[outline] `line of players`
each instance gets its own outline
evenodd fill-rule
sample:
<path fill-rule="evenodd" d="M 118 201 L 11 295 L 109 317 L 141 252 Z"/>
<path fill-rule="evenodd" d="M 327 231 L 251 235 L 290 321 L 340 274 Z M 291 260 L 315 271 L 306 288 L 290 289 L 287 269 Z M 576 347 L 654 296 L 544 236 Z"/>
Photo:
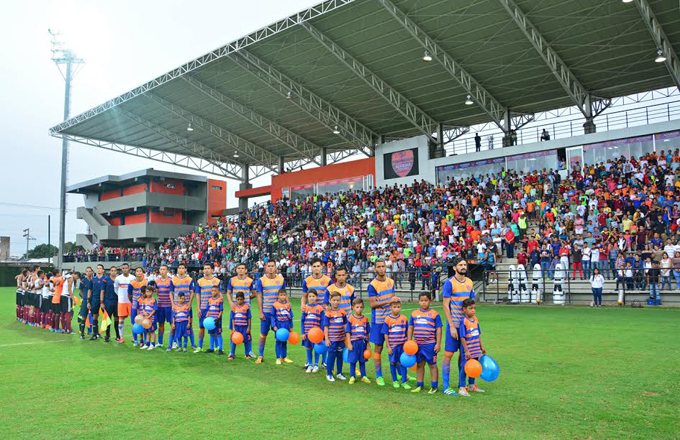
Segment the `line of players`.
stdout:
<path fill-rule="evenodd" d="M 71 325 L 73 312 L 73 288 L 76 280 L 70 275 L 63 276 L 58 269 L 53 272 L 46 272 L 34 265 L 31 269 L 25 269 L 15 277 L 17 282 L 16 297 L 16 312 L 17 320 L 33 327 L 37 327 L 60 333 L 72 333 Z"/>
<path fill-rule="evenodd" d="M 348 347 L 351 370 L 350 384 L 355 382 L 358 362 L 362 381 L 366 382 L 364 348 L 373 343 L 373 362 L 378 386 L 385 386 L 382 370 L 382 352 L 387 341 L 393 387 L 408 389 L 406 369 L 401 366 L 400 359 L 404 343 L 411 338 L 418 343 L 416 393 L 424 389 L 424 366 L 429 364 L 432 384 L 430 393 L 438 392 L 438 375 L 437 360 L 443 336 L 445 341 L 442 374 L 444 395 L 458 394 L 450 387 L 450 363 L 456 351 L 461 351 L 458 360 L 460 394 L 469 396 L 464 369 L 465 360 L 480 357 L 484 351 L 481 345 L 479 323 L 476 317 L 472 281 L 466 277 L 467 263 L 462 259 L 455 261 L 455 274 L 443 284 L 443 295 L 446 332 L 442 336 L 443 326 L 439 314 L 430 308 L 430 294 L 422 293 L 419 298 L 419 307 L 407 320 L 401 313 L 401 301 L 395 294 L 394 280 L 386 276 L 385 260 L 377 260 L 374 267 L 375 277 L 368 286 L 369 305 L 372 311 L 370 322 L 363 315 L 364 301 L 355 297 L 353 287 L 347 283 L 348 273 L 344 267 L 336 268 L 335 281 L 322 273 L 322 261 L 317 259 L 312 262 L 312 274 L 303 281 L 301 328 L 303 344 L 307 352 L 306 373 L 319 372 L 319 364 L 326 367 L 328 381 L 346 380 L 342 372 L 343 350 Z M 195 353 L 203 352 L 204 320 L 211 316 L 216 322 L 211 331 L 211 348 L 205 351 L 222 354 L 222 315 L 224 310 L 222 292 L 226 291 L 231 310 L 228 328 L 244 335 L 246 359 L 254 356 L 251 350 L 251 300 L 256 299 L 260 319 L 259 352 L 255 364 L 263 363 L 268 332 L 284 328 L 293 329 L 293 315 L 286 291 L 285 280 L 271 260 L 265 267 L 265 274 L 256 281 L 247 276 L 246 266 L 242 264 L 236 267 L 237 274 L 223 287 L 221 281 L 213 275 L 211 265 L 205 264 L 202 278 L 194 280 L 188 275 L 185 265 L 179 264 L 176 276 L 170 276 L 166 265 L 161 266 L 158 276 L 150 286 L 141 267 L 132 275 L 127 264 L 121 265 L 122 275 L 113 267 L 106 276 L 102 265 L 97 265 L 96 276 L 90 267 L 82 278 L 75 272 L 68 283 L 71 298 L 78 279 L 83 302 L 79 316 L 81 338 L 85 339 L 85 329 L 88 318 L 92 327 L 92 340 L 99 340 L 97 313 L 102 308 L 119 324 L 107 327 L 105 341 L 110 341 L 110 328 L 115 327 L 117 343 L 123 343 L 125 321 L 129 316 L 133 324 L 138 313 L 151 323 L 138 340 L 137 335 L 133 335 L 133 344 L 149 350 L 163 345 L 166 323 L 170 324 L 168 348 L 186 351 L 189 340 Z M 314 327 L 323 328 L 327 352 L 323 355 L 317 355 L 307 334 Z M 287 356 L 285 342 L 276 342 L 276 364 L 293 363 Z M 198 308 L 199 330 L 197 347 L 193 331 L 193 311 L 194 297 Z M 482 392 L 471 377 L 468 382 L 472 391 Z M 235 359 L 235 346 L 232 341 L 229 359 Z"/>

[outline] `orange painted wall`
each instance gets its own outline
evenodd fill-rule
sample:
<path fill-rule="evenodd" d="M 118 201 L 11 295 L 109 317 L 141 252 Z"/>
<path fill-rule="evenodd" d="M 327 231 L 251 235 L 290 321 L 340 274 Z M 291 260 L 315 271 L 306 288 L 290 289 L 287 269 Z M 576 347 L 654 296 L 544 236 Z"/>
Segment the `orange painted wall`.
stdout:
<path fill-rule="evenodd" d="M 375 180 L 375 158 L 371 157 L 369 158 L 319 167 L 278 175 L 272 177 L 271 194 L 271 200 L 275 201 L 281 198 L 282 194 L 282 188 L 309 184 L 313 184 L 326 181 L 358 176 L 373 175 Z"/>
<path fill-rule="evenodd" d="M 100 200 L 105 201 L 103 200 L 108 200 L 120 197 L 121 195 L 120 189 L 115 189 L 117 190 L 113 190 L 101 193 L 101 195 Z"/>
<path fill-rule="evenodd" d="M 136 214 L 126 215 L 125 218 L 125 225 L 137 224 L 142 223 L 146 223 L 146 213 L 139 213 L 141 214 Z"/>
<path fill-rule="evenodd" d="M 182 210 L 173 210 L 167 209 L 163 212 L 157 211 L 159 212 L 151 211 L 149 214 L 149 223 L 175 224 L 182 224 Z M 172 216 L 168 215 L 172 213 Z"/>
<path fill-rule="evenodd" d="M 208 191 L 207 204 L 208 204 L 207 211 L 208 223 L 212 224 L 216 221 L 212 216 L 220 217 L 227 206 L 227 182 L 225 181 L 213 179 L 208 179 L 207 186 Z M 222 189 L 214 189 L 214 187 L 218 187 Z"/>
<path fill-rule="evenodd" d="M 123 195 L 126 196 L 141 193 L 146 191 L 146 183 L 141 183 L 143 184 L 139 184 L 127 187 L 123 189 Z"/>
<path fill-rule="evenodd" d="M 180 195 L 184 195 L 184 187 L 182 183 L 178 181 L 166 180 L 161 182 L 152 181 L 150 184 L 150 192 L 154 193 L 158 193 Z M 173 189 L 166 186 L 169 184 L 176 186 Z"/>
<path fill-rule="evenodd" d="M 121 226 L 121 218 L 119 217 L 113 217 L 107 219 L 112 226 Z"/>

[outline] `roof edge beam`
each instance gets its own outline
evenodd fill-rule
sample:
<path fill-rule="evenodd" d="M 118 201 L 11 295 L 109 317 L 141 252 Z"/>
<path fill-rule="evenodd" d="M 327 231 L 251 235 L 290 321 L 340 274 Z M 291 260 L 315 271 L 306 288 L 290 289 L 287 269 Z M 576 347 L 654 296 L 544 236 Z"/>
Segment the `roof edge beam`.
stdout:
<path fill-rule="evenodd" d="M 424 47 L 433 58 L 438 61 L 457 82 L 473 97 L 474 101 L 492 120 L 499 128 L 505 132 L 510 131 L 503 126 L 503 116 L 505 112 L 505 107 L 497 100 L 480 84 L 451 57 L 427 34 L 412 20 L 389 0 L 378 0 L 384 7 L 399 23 L 402 27 L 406 29 L 419 44 Z"/>
<path fill-rule="evenodd" d="M 378 135 L 362 124 L 333 105 L 318 96 L 305 87 L 289 78 L 247 51 L 241 51 L 231 58 L 244 69 L 254 75 L 271 88 L 290 100 L 297 106 L 331 130 L 338 128 L 339 135 L 355 146 L 360 151 L 369 157 L 373 154 L 371 148 L 373 141 Z"/>
<path fill-rule="evenodd" d="M 594 105 L 596 100 L 589 97 L 590 93 L 585 89 L 577 78 L 569 68 L 553 49 L 547 41 L 513 0 L 498 0 L 505 9 L 536 50 L 577 107 L 586 118 L 592 119 L 594 113 L 591 105 Z"/>
<path fill-rule="evenodd" d="M 277 174 L 277 170 L 270 165 L 278 163 L 278 158 L 268 152 L 263 148 L 212 123 L 198 116 L 179 106 L 168 101 L 154 93 L 149 93 L 145 96 L 174 114 L 192 124 L 192 127 L 200 128 L 215 138 L 221 141 L 254 160 L 256 164 L 261 165 Z"/>
<path fill-rule="evenodd" d="M 116 107 L 113 111 L 120 113 L 125 117 L 136 123 L 145 127 L 178 146 L 183 150 L 183 154 L 189 156 L 193 156 L 206 161 L 223 170 L 225 174 L 236 180 L 241 181 L 240 168 L 230 164 L 220 155 L 205 147 L 160 126 L 142 117 L 124 110 L 122 107 Z"/>
<path fill-rule="evenodd" d="M 647 0 L 634 0 L 641 14 L 646 26 L 652 37 L 657 47 L 666 58 L 665 64 L 676 86 L 680 89 L 680 61 L 675 51 L 671 45 L 661 25 L 652 10 Z"/>
<path fill-rule="evenodd" d="M 283 143 L 303 156 L 315 163 L 320 164 L 316 158 L 322 148 L 296 134 L 275 122 L 268 119 L 204 83 L 190 75 L 186 75 L 182 78 L 188 83 L 215 101 L 243 117 L 262 130 L 276 138 Z"/>
<path fill-rule="evenodd" d="M 392 87 L 353 57 L 327 36 L 307 22 L 301 24 L 313 38 L 330 52 L 346 66 L 350 69 L 374 91 L 380 95 L 400 114 L 417 129 L 430 138 L 434 140 L 433 134 L 437 131 L 438 123 L 431 117 L 407 98 Z"/>

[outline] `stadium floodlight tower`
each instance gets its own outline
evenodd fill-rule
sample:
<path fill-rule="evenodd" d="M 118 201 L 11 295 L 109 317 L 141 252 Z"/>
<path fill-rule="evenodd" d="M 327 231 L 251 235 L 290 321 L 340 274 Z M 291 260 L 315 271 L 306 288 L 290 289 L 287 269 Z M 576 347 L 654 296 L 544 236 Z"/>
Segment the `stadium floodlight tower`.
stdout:
<path fill-rule="evenodd" d="M 70 98 L 71 82 L 78 70 L 84 63 L 83 58 L 77 58 L 71 50 L 65 47 L 64 43 L 60 38 L 62 34 L 60 32 L 47 29 L 51 36 L 52 50 L 52 59 L 55 63 L 65 81 L 64 116 L 64 120 L 68 120 L 70 112 Z M 66 194 L 68 162 L 68 141 L 65 136 L 62 140 L 62 160 L 60 190 L 59 247 L 56 266 L 61 269 L 63 262 L 63 254 L 65 243 Z"/>

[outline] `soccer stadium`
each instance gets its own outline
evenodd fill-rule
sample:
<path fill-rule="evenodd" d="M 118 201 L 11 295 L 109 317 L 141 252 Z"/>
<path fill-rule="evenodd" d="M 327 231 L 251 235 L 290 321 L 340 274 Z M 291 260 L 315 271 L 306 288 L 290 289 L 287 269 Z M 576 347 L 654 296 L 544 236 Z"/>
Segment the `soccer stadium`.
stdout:
<path fill-rule="evenodd" d="M 257 29 L 76 115 L 69 114 L 70 82 L 82 59 L 53 40 L 54 61 L 66 71 L 65 118 L 47 128 L 51 144 L 61 141 L 61 175 L 48 179 L 60 192 L 58 247 L 47 259 L 30 259 L 30 230 L 23 230 L 27 253 L 19 259 L 0 255 L 2 397 L 6 397 L 0 420 L 10 438 L 71 438 L 143 435 L 152 438 L 306 438 L 342 436 L 365 438 L 677 438 L 680 434 L 680 96 L 680 5 L 674 0 L 327 0 Z M 125 172 L 109 174 L 93 163 L 75 181 L 66 177 L 82 156 L 67 153 L 76 148 L 126 160 Z M 79 225 L 65 225 L 70 211 Z"/>

